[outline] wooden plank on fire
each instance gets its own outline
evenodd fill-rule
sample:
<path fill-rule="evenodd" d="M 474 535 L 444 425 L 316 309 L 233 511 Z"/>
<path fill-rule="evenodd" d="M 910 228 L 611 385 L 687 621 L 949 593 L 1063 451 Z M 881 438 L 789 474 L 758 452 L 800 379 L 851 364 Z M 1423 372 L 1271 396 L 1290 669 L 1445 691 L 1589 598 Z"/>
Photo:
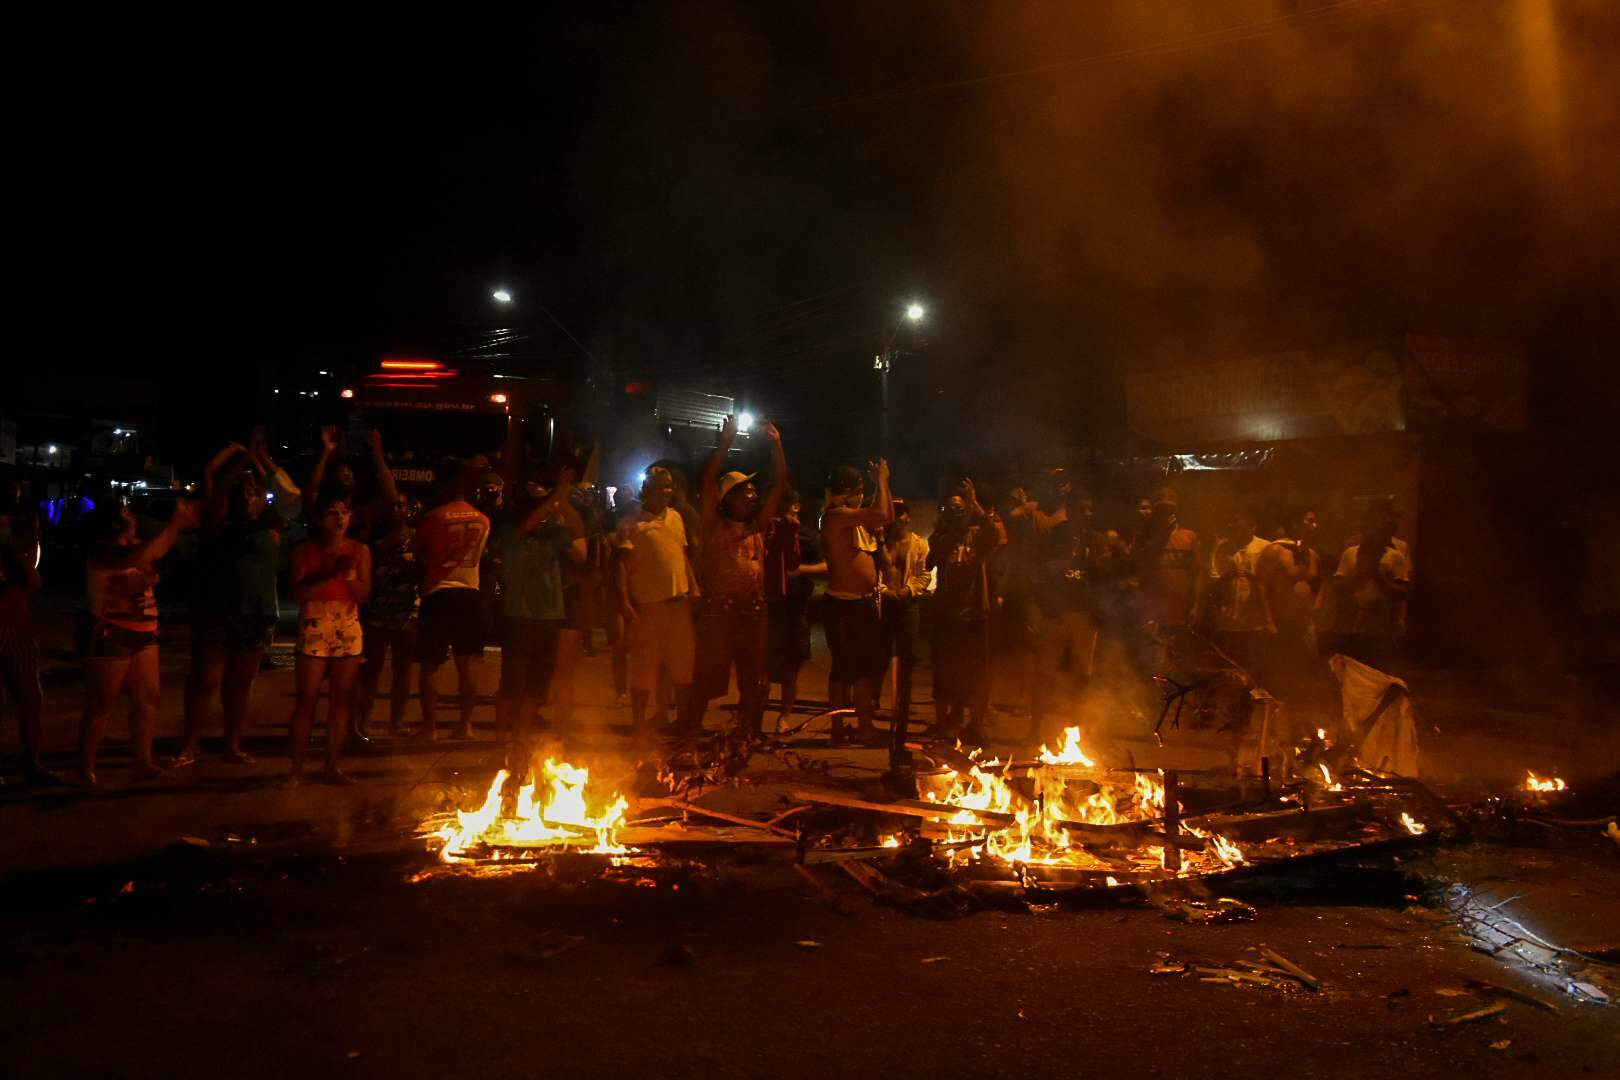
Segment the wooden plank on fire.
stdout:
<path fill-rule="evenodd" d="M 639 800 L 639 807 L 645 808 L 649 807 L 673 809 L 750 828 L 768 831 L 782 837 L 795 838 L 795 833 L 770 823 L 742 817 L 711 809 L 681 799 L 649 797 Z"/>
<path fill-rule="evenodd" d="M 1356 825 L 1372 818 L 1372 807 L 1363 803 L 1349 803 L 1253 814 L 1230 814 L 1208 815 L 1187 819 L 1187 823 L 1207 832 L 1215 832 L 1235 840 L 1263 840 L 1271 837 L 1288 836 L 1297 838 L 1344 834 Z"/>
<path fill-rule="evenodd" d="M 1060 820 L 1054 823 L 1068 832 L 1072 839 L 1084 845 L 1119 847 L 1164 846 L 1171 839 L 1165 830 L 1152 828 L 1152 823 L 1124 823 L 1112 825 L 1100 825 L 1064 820 Z M 1205 842 L 1199 838 L 1182 835 L 1175 837 L 1174 843 L 1183 850 L 1203 850 Z"/>
<path fill-rule="evenodd" d="M 918 800 L 899 800 L 889 803 L 878 803 L 860 799 L 837 791 L 819 790 L 795 790 L 791 797 L 795 800 L 877 813 L 892 814 L 929 819 L 946 819 L 968 808 Z M 983 823 L 1001 826 L 1012 825 L 1016 819 L 1014 815 L 992 811 L 969 809 Z"/>

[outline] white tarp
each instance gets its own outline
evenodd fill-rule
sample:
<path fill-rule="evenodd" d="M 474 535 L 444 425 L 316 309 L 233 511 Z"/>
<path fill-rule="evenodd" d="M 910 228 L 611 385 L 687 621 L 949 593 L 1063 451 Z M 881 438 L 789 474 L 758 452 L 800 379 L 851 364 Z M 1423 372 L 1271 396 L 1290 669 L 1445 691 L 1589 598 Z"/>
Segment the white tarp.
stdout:
<path fill-rule="evenodd" d="M 1350 737 L 1359 741 L 1358 759 L 1363 767 L 1414 778 L 1419 775 L 1418 743 L 1410 693 L 1403 681 L 1342 654 L 1337 654 L 1329 659 L 1329 666 L 1340 685 L 1343 719 Z"/>

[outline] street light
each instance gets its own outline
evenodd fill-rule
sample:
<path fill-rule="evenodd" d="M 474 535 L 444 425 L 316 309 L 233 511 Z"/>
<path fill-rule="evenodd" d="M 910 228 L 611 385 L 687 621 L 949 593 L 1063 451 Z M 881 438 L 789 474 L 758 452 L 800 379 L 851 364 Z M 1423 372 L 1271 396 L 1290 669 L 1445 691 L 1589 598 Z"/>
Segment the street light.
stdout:
<path fill-rule="evenodd" d="M 889 451 L 889 393 L 888 380 L 894 357 L 894 341 L 902 325 L 907 321 L 915 324 L 921 322 L 927 311 L 921 303 L 912 300 L 905 308 L 892 329 L 882 354 L 875 358 L 874 368 L 880 372 L 881 398 L 881 432 L 880 445 L 882 454 L 887 458 Z"/>
<path fill-rule="evenodd" d="M 493 299 L 500 304 L 506 304 L 511 303 L 513 298 L 511 293 L 506 288 L 498 288 L 491 294 Z"/>

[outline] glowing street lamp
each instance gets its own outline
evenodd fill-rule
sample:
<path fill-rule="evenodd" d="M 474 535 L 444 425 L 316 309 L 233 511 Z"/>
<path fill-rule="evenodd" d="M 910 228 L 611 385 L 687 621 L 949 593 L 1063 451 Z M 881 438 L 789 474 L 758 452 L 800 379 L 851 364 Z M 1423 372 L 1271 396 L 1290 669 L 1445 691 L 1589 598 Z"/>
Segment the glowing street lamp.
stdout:
<path fill-rule="evenodd" d="M 875 359 L 874 368 L 880 373 L 881 395 L 881 437 L 880 444 L 883 455 L 887 456 L 889 449 L 889 396 L 888 379 L 894 357 L 894 342 L 902 325 L 907 321 L 918 324 L 926 314 L 926 309 L 920 302 L 911 301 L 904 309 L 891 331 L 883 352 Z"/>
<path fill-rule="evenodd" d="M 737 415 L 737 430 L 739 434 L 748 434 L 755 422 L 755 416 L 750 412 L 745 411 Z"/>
<path fill-rule="evenodd" d="M 512 294 L 505 288 L 498 288 L 492 292 L 492 298 L 497 302 L 501 304 L 508 304 L 512 302 L 513 298 Z"/>

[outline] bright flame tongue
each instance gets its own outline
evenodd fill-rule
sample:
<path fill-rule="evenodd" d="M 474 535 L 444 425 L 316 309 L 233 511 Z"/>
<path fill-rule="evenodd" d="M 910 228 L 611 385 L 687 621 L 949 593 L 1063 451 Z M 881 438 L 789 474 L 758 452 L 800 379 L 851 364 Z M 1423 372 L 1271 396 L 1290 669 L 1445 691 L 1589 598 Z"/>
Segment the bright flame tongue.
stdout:
<path fill-rule="evenodd" d="M 1091 777 L 1076 776 L 1076 770 L 1097 767 L 1082 748 L 1079 727 L 1067 727 L 1057 753 L 1043 746 L 1038 757 L 1042 767 L 1033 769 L 1034 801 L 1016 792 L 1007 779 L 1008 765 L 994 772 L 1000 761 L 978 759 L 976 750 L 967 772 L 953 772 L 951 786 L 941 801 L 958 810 L 947 820 L 951 841 L 982 840 L 982 848 L 951 852 L 952 862 L 970 861 L 983 856 L 1014 864 L 1102 869 L 1109 867 L 1072 838 L 1066 824 L 1110 825 L 1161 818 L 1166 803 L 1165 786 L 1158 775 L 1148 772 L 1133 772 L 1130 791 L 1118 790 L 1104 773 Z M 1198 833 L 1208 841 L 1208 868 L 1232 867 L 1245 861 L 1240 849 L 1222 836 Z M 1011 814 L 1014 821 L 1001 828 L 984 823 L 975 811 Z M 1197 868 L 1190 859 L 1182 872 L 1191 873 Z"/>
<path fill-rule="evenodd" d="M 1040 749 L 1039 760 L 1045 764 L 1066 765 L 1094 766 L 1095 762 L 1086 755 L 1081 746 L 1079 726 L 1071 726 L 1064 729 L 1064 741 L 1055 755 L 1044 744 Z"/>
<path fill-rule="evenodd" d="M 1556 777 L 1545 779 L 1539 777 L 1531 771 L 1527 771 L 1527 779 L 1525 785 L 1525 789 L 1532 792 L 1548 792 L 1563 791 L 1567 789 L 1566 782 Z"/>
<path fill-rule="evenodd" d="M 510 814 L 505 813 L 505 791 L 510 775 L 505 768 L 496 773 L 483 803 L 472 811 L 455 811 L 455 823 L 444 825 L 437 834 L 444 842 L 439 854 L 445 862 L 461 861 L 468 850 L 483 844 L 504 848 L 581 847 L 592 853 L 619 854 L 629 850 L 618 842 L 629 802 L 617 792 L 600 814 L 590 814 L 586 799 L 589 770 L 547 758 L 540 771 L 545 783 L 541 800 L 536 801 L 536 785 L 532 779 L 517 789 Z M 586 846 L 582 832 L 595 834 L 595 846 Z"/>

